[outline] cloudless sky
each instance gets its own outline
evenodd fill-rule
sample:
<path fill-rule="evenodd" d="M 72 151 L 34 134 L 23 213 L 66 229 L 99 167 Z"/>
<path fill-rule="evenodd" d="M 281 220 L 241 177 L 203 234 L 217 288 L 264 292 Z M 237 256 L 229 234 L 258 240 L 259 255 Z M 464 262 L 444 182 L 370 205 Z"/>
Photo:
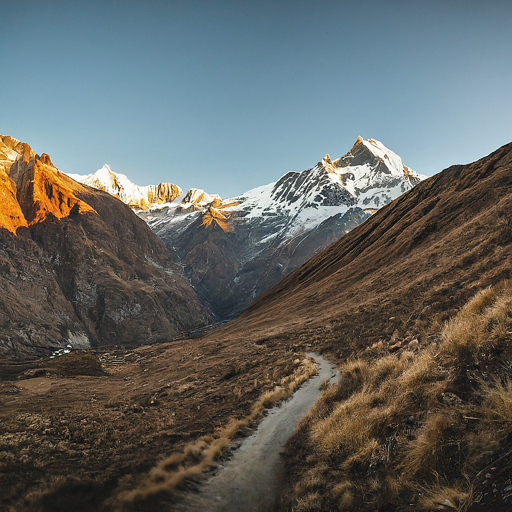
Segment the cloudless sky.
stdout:
<path fill-rule="evenodd" d="M 37 153 L 48 152 L 57 167 L 69 173 L 90 174 L 106 163 L 140 185 L 170 181 L 184 188 L 197 187 L 228 197 L 276 180 L 288 170 L 300 171 L 316 164 L 326 152 L 337 158 L 349 150 L 358 135 L 379 140 L 402 157 L 405 164 L 429 176 L 452 164 L 473 162 L 512 140 L 512 2 L 505 0 L 353 1 L 249 0 L 122 1 L 0 0 L 0 47 L 2 54 L 0 132 L 29 143 Z"/>

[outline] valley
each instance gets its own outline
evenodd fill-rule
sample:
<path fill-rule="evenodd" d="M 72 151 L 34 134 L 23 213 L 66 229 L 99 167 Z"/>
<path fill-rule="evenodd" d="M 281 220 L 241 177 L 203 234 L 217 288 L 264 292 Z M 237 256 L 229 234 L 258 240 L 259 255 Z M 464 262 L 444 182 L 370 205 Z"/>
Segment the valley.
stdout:
<path fill-rule="evenodd" d="M 192 189 L 185 193 L 178 186 L 168 183 L 147 187 L 139 187 L 130 182 L 126 176 L 115 173 L 105 167 L 90 176 L 70 175 L 81 182 L 108 192 L 133 207 L 135 211 L 165 243 L 199 295 L 207 302 L 220 320 L 234 318 L 255 299 L 293 270 L 368 218 L 374 212 L 416 185 L 424 178 L 403 164 L 401 158 L 378 141 L 359 137 L 351 149 L 343 156 L 334 160 L 327 154 L 313 167 L 300 172 L 289 172 L 274 183 L 262 186 L 235 197 L 223 200 L 217 194 L 209 194 L 200 189 Z M 152 203 L 152 187 L 175 191 L 166 203 L 159 195 Z"/>
<path fill-rule="evenodd" d="M 300 512 L 342 510 L 499 512 L 507 509 L 510 498 L 511 345 L 512 313 L 510 285 L 512 254 L 512 143 L 471 164 L 453 166 L 406 189 L 394 199 L 373 193 L 366 216 L 344 223 L 366 199 L 364 188 L 350 192 L 348 166 L 370 168 L 380 177 L 382 157 L 368 164 L 369 141 L 358 140 L 350 152 L 337 161 L 326 157 L 315 168 L 285 176 L 276 183 L 227 201 L 201 193 L 180 193 L 166 205 L 166 194 L 181 190 L 161 186 L 156 207 L 132 206 L 147 225 L 128 206 L 110 194 L 75 182 L 55 168 L 48 156 L 35 156 L 29 147 L 4 136 L 4 191 L 13 207 L 3 219 L 4 336 L 0 366 L 0 441 L 2 505 L 6 510 L 94 512 L 178 510 L 204 498 L 203 475 L 218 463 L 229 467 L 227 452 L 244 453 L 239 443 L 256 429 L 266 410 L 292 395 L 316 370 L 305 353 L 317 352 L 340 368 L 340 382 L 322 383 L 323 393 L 285 447 L 283 484 L 275 510 Z M 250 273 L 232 245 L 234 240 L 251 254 L 252 276 L 262 287 L 255 294 L 250 279 L 243 290 L 256 299 L 236 317 L 210 331 L 204 327 L 235 314 L 232 279 Z M 87 348 L 76 342 L 71 352 L 51 359 L 46 356 L 70 343 L 68 324 L 92 341 Z M 43 325 L 60 333 L 44 345 L 33 341 L 45 332 L 38 323 L 51 310 L 60 323 Z M 286 274 L 266 281 L 259 257 L 288 265 Z M 332 244 L 296 259 L 288 244 L 313 248 L 332 235 Z M 261 241 L 273 233 L 275 238 L 255 257 L 243 229 Z M 289 198 L 278 206 L 258 207 L 257 197 Z M 136 312 L 118 302 L 123 296 L 136 297 L 141 310 Z M 326 213 L 311 229 L 303 228 L 310 212 Z M 38 310 L 28 300 L 42 289 L 47 293 Z M 106 292 L 103 314 L 99 316 L 97 296 L 103 285 Z M 215 291 L 228 299 L 214 308 Z M 340 186 L 325 189 L 323 178 Z M 341 204 L 320 206 L 334 197 Z"/>
<path fill-rule="evenodd" d="M 51 360 L 27 363 L 0 362 L 0 455 L 1 461 L 0 484 L 3 490 L 0 502 L 3 510 L 15 510 L 64 512 L 72 508 L 79 511 L 114 510 L 160 510 L 170 499 L 165 489 L 132 503 L 123 501 L 122 494 L 143 486 L 149 471 L 165 458 L 204 438 L 211 440 L 233 419 L 244 419 L 260 396 L 273 390 L 282 380 L 302 368 L 305 348 L 287 339 L 265 345 L 258 345 L 237 339 L 221 339 L 209 338 L 183 341 L 100 354 L 80 350 Z M 233 434 L 249 433 L 248 426 L 240 425 Z"/>

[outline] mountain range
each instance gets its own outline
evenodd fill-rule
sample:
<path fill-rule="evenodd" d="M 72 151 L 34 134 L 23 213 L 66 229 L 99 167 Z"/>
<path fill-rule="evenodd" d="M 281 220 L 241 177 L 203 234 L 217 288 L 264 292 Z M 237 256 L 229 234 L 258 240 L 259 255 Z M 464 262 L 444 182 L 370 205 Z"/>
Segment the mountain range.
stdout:
<path fill-rule="evenodd" d="M 196 339 L 185 339 L 130 350 L 111 350 L 99 358 L 84 350 L 50 360 L 0 364 L 0 424 L 4 449 L 0 454 L 5 469 L 0 476 L 5 491 L 0 502 L 14 510 L 68 510 L 79 502 L 83 511 L 186 509 L 189 487 L 176 494 L 175 484 L 185 482 L 184 471 L 200 485 L 198 473 L 212 464 L 213 450 L 220 444 L 235 452 L 239 445 L 235 435 L 248 432 L 245 421 L 259 399 L 270 400 L 302 364 L 298 354 L 319 351 L 340 366 L 341 378 L 338 384 L 321 383 L 325 393 L 304 419 L 285 450 L 286 473 L 277 510 L 464 511 L 500 512 L 510 508 L 510 475 L 512 470 L 512 143 L 469 165 L 455 165 L 427 178 L 377 210 L 370 200 L 371 216 L 265 291 L 234 320 Z M 179 327 L 158 299 L 161 290 L 190 324 L 212 321 L 206 305 L 182 275 L 182 256 L 165 247 L 127 205 L 105 193 L 67 179 L 46 155 L 35 156 L 28 146 L 4 137 L 0 145 L 0 172 L 5 207 L 2 215 L 1 310 L 3 355 L 8 347 L 4 334 L 16 338 L 17 356 L 45 353 L 43 349 L 29 352 L 23 338 L 55 328 L 55 315 L 60 315 L 65 339 L 88 328 L 88 338 L 108 341 L 104 328 L 115 325 L 98 319 L 84 283 L 113 288 L 108 297 L 109 319 L 127 309 L 118 308 L 123 295 L 130 299 L 141 289 L 154 300 L 137 321 L 131 317 L 117 330 L 129 339 L 131 331 L 169 319 L 165 329 Z M 292 222 L 275 226 L 276 237 L 297 237 L 292 221 L 303 211 L 322 212 L 319 204 L 329 195 L 315 194 L 312 200 L 295 199 L 295 189 L 331 168 L 340 169 L 338 161 L 325 158 L 308 172 L 289 174 L 257 195 L 254 191 L 223 202 L 198 190 L 145 210 L 136 207 L 154 228 L 174 223 L 214 254 L 217 239 L 228 242 L 246 222 L 257 227 L 266 223 L 267 210 Z M 347 189 L 351 177 L 345 173 L 341 216 L 367 198 Z M 354 162 L 359 151 L 366 152 L 371 141 L 359 141 L 345 157 Z M 259 203 L 263 220 L 249 220 Z M 150 316 L 156 306 L 163 312 L 158 320 Z M 223 428 L 232 434 L 218 437 Z"/>
<path fill-rule="evenodd" d="M 140 187 L 130 182 L 126 176 L 112 172 L 107 166 L 88 176 L 69 175 L 80 182 L 106 191 L 130 205 L 178 258 L 175 262 L 184 268 L 185 275 L 203 299 L 207 301 L 219 319 L 234 318 L 256 298 L 298 266 L 361 223 L 381 207 L 419 183 L 424 178 L 404 165 L 400 157 L 376 140 L 363 140 L 360 136 L 350 151 L 334 161 L 327 155 L 313 167 L 301 172 L 289 172 L 273 183 L 259 187 L 233 198 L 223 200 L 217 195 L 206 194 L 203 189 L 191 189 L 185 195 L 177 185 L 166 183 L 155 186 Z M 156 193 L 163 190 L 170 191 L 168 195 Z"/>

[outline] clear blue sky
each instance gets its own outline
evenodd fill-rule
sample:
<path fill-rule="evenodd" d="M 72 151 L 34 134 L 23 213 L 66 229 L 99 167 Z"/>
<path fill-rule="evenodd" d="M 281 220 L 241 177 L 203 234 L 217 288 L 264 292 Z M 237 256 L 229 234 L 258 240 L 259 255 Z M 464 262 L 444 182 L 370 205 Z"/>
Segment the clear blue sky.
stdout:
<path fill-rule="evenodd" d="M 106 163 L 140 185 L 170 180 L 186 189 L 196 186 L 227 197 L 275 180 L 288 171 L 312 167 L 326 152 L 337 158 L 350 149 L 357 136 L 379 139 L 414 169 L 429 176 L 454 163 L 468 163 L 512 140 L 512 2 L 508 1 L 307 1 L 223 1 L 154 1 L 52 1 L 0 0 L 0 46 L 2 53 L 0 132 L 27 142 L 39 153 L 49 152 L 56 166 L 67 172 L 89 174 Z"/>

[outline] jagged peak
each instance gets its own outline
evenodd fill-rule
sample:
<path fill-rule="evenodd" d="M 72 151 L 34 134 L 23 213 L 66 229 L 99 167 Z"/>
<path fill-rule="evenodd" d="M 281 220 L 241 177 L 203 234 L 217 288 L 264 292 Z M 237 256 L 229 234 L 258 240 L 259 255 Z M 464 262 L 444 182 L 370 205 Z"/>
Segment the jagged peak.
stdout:
<path fill-rule="evenodd" d="M 349 152 L 331 163 L 338 173 L 344 168 L 348 166 L 358 166 L 367 163 L 373 166 L 376 165 L 371 163 L 371 159 L 382 162 L 388 169 L 391 174 L 396 176 L 401 175 L 406 179 L 420 180 L 425 178 L 411 169 L 404 165 L 400 156 L 390 150 L 381 142 L 372 138 L 365 140 L 360 135 Z"/>
<path fill-rule="evenodd" d="M 332 163 L 330 155 L 328 153 L 323 157 L 322 162 L 324 164 L 331 165 L 332 167 Z"/>
<path fill-rule="evenodd" d="M 55 168 L 54 164 L 52 162 L 50 156 L 46 153 L 44 153 L 39 157 L 36 159 L 40 161 L 40 162 L 44 164 Z"/>
<path fill-rule="evenodd" d="M 155 205 L 159 205 L 170 203 L 183 193 L 181 188 L 171 183 L 164 182 L 157 185 L 138 186 L 129 179 L 126 175 L 112 171 L 108 164 L 105 164 L 93 174 L 85 175 L 69 174 L 67 175 L 79 182 L 107 192 L 129 205 L 136 208 L 143 209 L 148 209 Z"/>
<path fill-rule="evenodd" d="M 29 162 L 31 158 L 36 157 L 35 153 L 29 145 L 7 135 L 0 135 L 0 169 L 7 173 L 9 173 L 10 168 L 17 159 L 22 158 L 25 162 Z"/>
<path fill-rule="evenodd" d="M 217 199 L 220 200 L 220 196 L 216 194 L 207 194 L 203 189 L 195 188 L 191 188 L 187 193 L 182 200 L 182 204 L 192 203 L 197 204 L 205 204 L 210 203 Z"/>
<path fill-rule="evenodd" d="M 93 174 L 88 176 L 93 176 L 100 180 L 102 180 L 106 179 L 110 180 L 117 177 L 119 173 L 114 173 L 110 168 L 108 164 L 105 164 Z"/>
<path fill-rule="evenodd" d="M 1 135 L 0 133 L 0 141 L 6 145 L 10 147 L 14 147 L 22 142 L 9 135 Z"/>
<path fill-rule="evenodd" d="M 359 135 L 356 140 L 351 149 L 351 151 L 358 145 L 364 142 L 364 141 L 363 137 Z"/>

